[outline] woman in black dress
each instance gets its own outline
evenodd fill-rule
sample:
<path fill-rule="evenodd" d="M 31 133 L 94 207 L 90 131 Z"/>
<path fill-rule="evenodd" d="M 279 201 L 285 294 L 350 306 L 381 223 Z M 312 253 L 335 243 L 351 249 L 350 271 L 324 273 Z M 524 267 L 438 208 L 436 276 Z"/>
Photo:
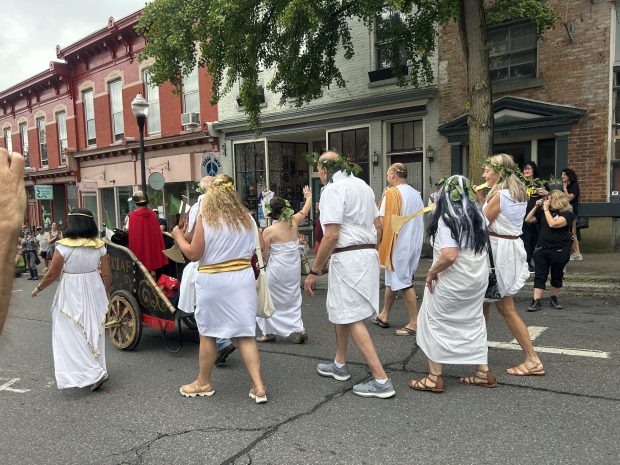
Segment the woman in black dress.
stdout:
<path fill-rule="evenodd" d="M 579 213 L 578 211 L 580 196 L 580 190 L 577 176 L 574 170 L 566 168 L 561 171 L 561 178 L 563 185 L 563 192 L 567 195 L 572 207 L 573 219 L 571 226 L 571 233 L 573 238 L 572 247 L 572 252 L 570 256 L 570 260 L 580 261 L 583 260 L 580 250 L 579 243 L 577 237 L 576 221 Z"/>

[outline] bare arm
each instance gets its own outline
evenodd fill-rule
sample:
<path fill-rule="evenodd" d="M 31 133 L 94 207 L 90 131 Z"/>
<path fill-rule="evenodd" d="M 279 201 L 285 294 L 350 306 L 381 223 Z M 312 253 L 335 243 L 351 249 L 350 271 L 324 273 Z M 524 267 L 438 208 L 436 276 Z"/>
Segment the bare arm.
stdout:
<path fill-rule="evenodd" d="M 338 241 L 340 225 L 336 224 L 329 224 L 325 226 L 325 230 L 323 238 L 320 244 L 318 252 L 311 269 L 311 273 L 320 274 L 332 253 Z M 315 276 L 312 274 L 308 274 L 304 283 L 304 290 L 307 295 L 312 296 L 314 295 L 313 287 L 315 280 Z"/>
<path fill-rule="evenodd" d="M 303 206 L 301 211 L 293 215 L 292 219 L 298 224 L 302 222 L 308 215 L 311 207 L 311 200 L 312 194 L 309 186 L 304 186 L 303 193 L 305 200 L 304 206 Z"/>
<path fill-rule="evenodd" d="M 377 233 L 377 242 L 376 247 L 378 250 L 382 240 L 384 225 L 384 217 L 378 216 L 380 217 L 375 218 L 374 223 L 375 228 Z"/>
<path fill-rule="evenodd" d="M 489 223 L 489 225 L 493 223 L 498 216 L 500 212 L 500 196 L 496 194 L 489 200 L 486 206 L 483 210 L 484 215 L 485 215 Z"/>
<path fill-rule="evenodd" d="M 0 230 L 3 234 L 3 238 L 0 242 L 0 283 L 0 334 L 8 313 L 14 278 L 13 274 L 16 245 L 15 239 L 19 234 L 26 206 L 26 194 L 24 182 L 24 161 L 21 155 L 13 152 L 10 156 L 7 150 L 1 147 L 0 152 L 0 193 Z"/>
<path fill-rule="evenodd" d="M 269 257 L 270 251 L 271 240 L 271 236 L 272 236 L 270 226 L 261 233 L 259 231 L 259 237 L 260 245 L 262 253 L 263 261 L 266 263 Z"/>
<path fill-rule="evenodd" d="M 53 256 L 51 263 L 47 272 L 44 276 L 40 283 L 33 289 L 32 293 L 32 297 L 36 297 L 38 293 L 42 291 L 50 285 L 59 278 L 63 268 L 64 264 L 64 258 L 60 252 L 56 251 Z"/>
<path fill-rule="evenodd" d="M 205 247 L 204 236 L 204 229 L 202 223 L 202 217 L 198 216 L 195 227 L 195 233 L 190 243 L 184 238 L 185 231 L 176 226 L 173 228 L 172 234 L 183 254 L 191 261 L 198 261 L 204 254 Z"/>
<path fill-rule="evenodd" d="M 526 216 L 524 221 L 527 223 L 535 223 L 537 222 L 536 213 L 539 209 L 541 200 L 538 200 L 535 205 Z"/>
<path fill-rule="evenodd" d="M 428 271 L 426 279 L 426 285 L 431 292 L 433 292 L 434 283 L 438 280 L 438 274 L 452 265 L 458 257 L 459 253 L 459 249 L 456 247 L 448 247 L 440 249 L 440 254 L 437 260 Z"/>

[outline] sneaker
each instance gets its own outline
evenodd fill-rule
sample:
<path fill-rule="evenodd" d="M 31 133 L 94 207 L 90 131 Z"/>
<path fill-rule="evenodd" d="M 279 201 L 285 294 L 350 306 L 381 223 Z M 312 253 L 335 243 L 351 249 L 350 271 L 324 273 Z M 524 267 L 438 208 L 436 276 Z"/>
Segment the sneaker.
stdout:
<path fill-rule="evenodd" d="M 368 381 L 358 384 L 353 387 L 353 393 L 357 395 L 362 397 L 366 397 L 389 398 L 395 395 L 395 391 L 392 384 L 391 380 L 388 379 L 386 383 L 382 384 L 377 382 L 374 378 Z"/>
<path fill-rule="evenodd" d="M 530 305 L 527 309 L 528 312 L 534 312 L 538 311 L 542 309 L 542 306 L 539 299 L 532 299 L 532 301 Z"/>
<path fill-rule="evenodd" d="M 217 353 L 217 357 L 215 361 L 215 365 L 217 366 L 221 366 L 225 365 L 230 354 L 235 351 L 236 347 L 231 343 L 225 347 L 220 351 Z"/>
<path fill-rule="evenodd" d="M 552 296 L 550 299 L 550 304 L 551 308 L 559 310 L 563 309 L 562 305 L 559 303 L 556 296 Z"/>
<path fill-rule="evenodd" d="M 535 273 L 535 269 L 534 266 L 530 265 L 528 265 L 528 269 L 530 274 L 534 274 Z"/>
<path fill-rule="evenodd" d="M 345 381 L 349 379 L 350 375 L 348 369 L 346 365 L 341 368 L 336 367 L 335 362 L 329 363 L 319 363 L 317 366 L 317 371 L 321 376 L 332 377 L 337 380 L 341 381 Z"/>
<path fill-rule="evenodd" d="M 583 261 L 583 258 L 581 254 L 571 254 L 570 256 L 570 260 L 573 261 Z"/>

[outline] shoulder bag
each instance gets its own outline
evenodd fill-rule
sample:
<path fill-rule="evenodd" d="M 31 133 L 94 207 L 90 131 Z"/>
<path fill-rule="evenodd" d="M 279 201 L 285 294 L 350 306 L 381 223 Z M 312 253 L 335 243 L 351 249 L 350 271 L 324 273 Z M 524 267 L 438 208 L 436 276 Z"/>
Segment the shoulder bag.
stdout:
<path fill-rule="evenodd" d="M 273 315 L 275 308 L 269 291 L 265 272 L 260 243 L 260 238 L 258 230 L 256 226 L 256 254 L 259 267 L 259 274 L 256 281 L 257 299 L 257 317 L 265 318 L 269 318 Z"/>
<path fill-rule="evenodd" d="M 495 271 L 493 255 L 489 237 L 487 235 L 487 251 L 489 259 L 490 265 L 488 280 L 488 284 L 487 289 L 485 293 L 485 300 L 489 300 L 496 301 L 501 299 L 502 297 L 499 291 L 497 283 L 497 279 Z"/>

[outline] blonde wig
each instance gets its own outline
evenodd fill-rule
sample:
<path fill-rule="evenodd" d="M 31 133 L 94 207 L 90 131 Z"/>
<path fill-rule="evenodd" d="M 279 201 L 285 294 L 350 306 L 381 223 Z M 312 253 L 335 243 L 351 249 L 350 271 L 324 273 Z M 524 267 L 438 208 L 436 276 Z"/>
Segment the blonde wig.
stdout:
<path fill-rule="evenodd" d="M 573 210 L 567 195 L 563 192 L 558 190 L 554 190 L 549 193 L 550 201 L 550 208 L 556 211 L 565 212 L 572 212 Z"/>
<path fill-rule="evenodd" d="M 508 189 L 512 199 L 516 202 L 524 202 L 528 200 L 525 186 L 516 173 L 520 171 L 513 159 L 511 155 L 505 154 L 497 154 L 490 157 L 484 164 L 501 176 L 495 185 L 491 189 L 487 196 L 488 201 L 499 191 L 503 189 Z"/>
<path fill-rule="evenodd" d="M 212 181 L 201 203 L 200 211 L 204 222 L 210 227 L 216 229 L 220 229 L 223 223 L 229 228 L 237 231 L 253 229 L 255 226 L 247 208 L 244 206 L 235 190 L 234 181 L 230 176 L 223 174 L 218 174 Z"/>

